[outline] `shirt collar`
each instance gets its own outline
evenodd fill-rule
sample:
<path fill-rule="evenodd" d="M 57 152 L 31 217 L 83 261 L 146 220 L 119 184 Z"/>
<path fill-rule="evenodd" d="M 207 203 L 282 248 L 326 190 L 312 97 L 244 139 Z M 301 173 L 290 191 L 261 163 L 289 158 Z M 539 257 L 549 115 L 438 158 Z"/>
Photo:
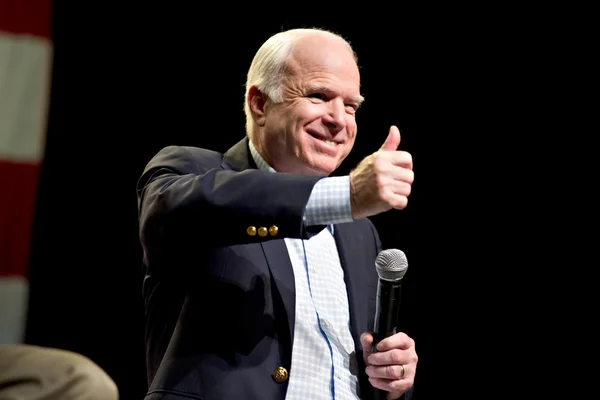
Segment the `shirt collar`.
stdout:
<path fill-rule="evenodd" d="M 254 161 L 259 169 L 261 170 L 265 170 L 273 172 L 276 172 L 261 156 L 256 149 L 251 140 L 249 142 L 249 148 Z"/>

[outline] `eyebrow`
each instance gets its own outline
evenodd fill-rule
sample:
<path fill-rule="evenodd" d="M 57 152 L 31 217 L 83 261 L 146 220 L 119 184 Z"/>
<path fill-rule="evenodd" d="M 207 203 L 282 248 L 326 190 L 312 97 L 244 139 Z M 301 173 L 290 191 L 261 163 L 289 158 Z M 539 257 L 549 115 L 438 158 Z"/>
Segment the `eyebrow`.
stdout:
<path fill-rule="evenodd" d="M 312 84 L 307 87 L 308 91 L 323 92 L 330 93 L 334 92 L 334 91 L 327 87 L 319 84 Z M 356 96 L 352 96 L 349 100 L 355 103 L 359 106 L 364 102 L 364 98 L 361 94 Z"/>

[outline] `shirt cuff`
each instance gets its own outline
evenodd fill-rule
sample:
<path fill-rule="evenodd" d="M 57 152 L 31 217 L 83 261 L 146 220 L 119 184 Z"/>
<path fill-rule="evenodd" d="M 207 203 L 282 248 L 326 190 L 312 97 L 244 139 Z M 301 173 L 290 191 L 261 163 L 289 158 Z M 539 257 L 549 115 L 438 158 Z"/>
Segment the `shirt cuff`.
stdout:
<path fill-rule="evenodd" d="M 326 177 L 318 181 L 313 188 L 306 207 L 304 217 L 304 223 L 306 226 L 317 225 L 326 225 L 349 222 L 353 221 L 351 209 L 350 196 L 350 176 L 343 176 L 341 177 Z"/>

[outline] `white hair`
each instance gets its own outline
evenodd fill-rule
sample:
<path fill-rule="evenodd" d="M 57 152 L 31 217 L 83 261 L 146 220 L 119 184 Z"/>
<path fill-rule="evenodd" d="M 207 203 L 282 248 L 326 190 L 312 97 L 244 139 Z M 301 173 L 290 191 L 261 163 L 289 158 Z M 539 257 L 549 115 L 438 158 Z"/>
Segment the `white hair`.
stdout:
<path fill-rule="evenodd" d="M 319 32 L 328 34 L 346 44 L 353 55 L 356 62 L 359 61 L 349 42 L 341 36 L 334 32 L 318 28 L 299 28 L 280 32 L 272 36 L 264 42 L 255 55 L 248 71 L 245 87 L 244 104 L 244 111 L 246 115 L 246 132 L 249 137 L 252 133 L 252 117 L 250 108 L 248 104 L 248 92 L 251 87 L 255 86 L 272 101 L 280 104 L 283 100 L 282 84 L 288 72 L 287 61 L 295 45 L 299 39 L 309 33 Z"/>

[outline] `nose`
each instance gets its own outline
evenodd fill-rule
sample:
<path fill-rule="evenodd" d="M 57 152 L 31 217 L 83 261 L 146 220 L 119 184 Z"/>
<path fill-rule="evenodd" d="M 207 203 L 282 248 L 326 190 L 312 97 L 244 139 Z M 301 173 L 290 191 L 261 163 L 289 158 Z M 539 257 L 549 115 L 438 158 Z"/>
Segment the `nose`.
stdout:
<path fill-rule="evenodd" d="M 345 105 L 341 99 L 336 99 L 329 102 L 328 112 L 323 119 L 326 124 L 330 128 L 334 129 L 339 130 L 343 129 L 346 125 L 346 116 Z"/>

